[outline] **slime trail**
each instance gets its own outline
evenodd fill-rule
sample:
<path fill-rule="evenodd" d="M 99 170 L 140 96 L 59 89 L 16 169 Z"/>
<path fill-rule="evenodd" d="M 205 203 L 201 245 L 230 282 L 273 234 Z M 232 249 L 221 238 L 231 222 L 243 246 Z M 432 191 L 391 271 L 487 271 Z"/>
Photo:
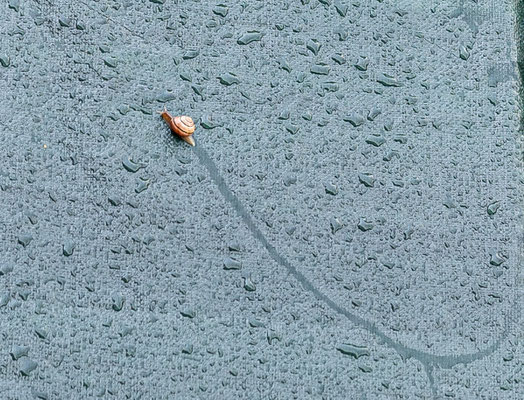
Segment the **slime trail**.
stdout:
<path fill-rule="evenodd" d="M 211 178 L 224 198 L 232 207 L 242 219 L 253 235 L 265 248 L 274 261 L 285 268 L 306 290 L 310 292 L 320 301 L 324 302 L 333 310 L 342 315 L 355 324 L 362 327 L 379 338 L 388 346 L 396 351 L 404 358 L 412 357 L 420 361 L 424 366 L 430 380 L 433 392 L 435 395 L 432 373 L 434 366 L 449 368 L 460 363 L 466 364 L 480 359 L 496 351 L 507 335 L 509 328 L 509 321 L 507 317 L 503 334 L 497 341 L 485 349 L 475 353 L 456 355 L 436 355 L 408 347 L 401 343 L 392 339 L 379 329 L 376 324 L 353 313 L 340 306 L 319 290 L 299 271 L 284 258 L 266 238 L 260 229 L 256 226 L 255 222 L 235 194 L 230 190 L 225 181 L 218 171 L 217 167 L 201 144 L 200 144 L 193 149 L 201 164 L 205 166 Z"/>

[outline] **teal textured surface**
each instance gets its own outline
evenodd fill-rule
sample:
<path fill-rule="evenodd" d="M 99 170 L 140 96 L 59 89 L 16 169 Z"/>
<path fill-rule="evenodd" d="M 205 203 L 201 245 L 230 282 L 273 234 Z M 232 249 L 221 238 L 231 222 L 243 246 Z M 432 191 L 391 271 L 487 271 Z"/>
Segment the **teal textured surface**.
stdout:
<path fill-rule="evenodd" d="M 117 399 L 359 399 L 522 398 L 522 242 L 522 186 L 521 39 L 522 19 L 518 1 L 445 1 L 329 0 L 220 2 L 170 0 L 106 1 L 8 0 L 0 12 L 0 128 L 3 144 L 0 174 L 1 233 L 0 290 L 0 399 L 112 398 Z M 190 115 L 197 124 L 194 149 L 174 136 L 156 112 L 165 106 L 174 115 Z"/>

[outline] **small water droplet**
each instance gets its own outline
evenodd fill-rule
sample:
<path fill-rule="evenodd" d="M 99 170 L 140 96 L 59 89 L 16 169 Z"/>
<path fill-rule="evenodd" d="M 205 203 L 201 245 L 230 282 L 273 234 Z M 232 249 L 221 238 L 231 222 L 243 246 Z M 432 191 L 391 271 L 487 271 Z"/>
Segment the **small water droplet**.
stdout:
<path fill-rule="evenodd" d="M 224 17 L 226 17 L 228 13 L 228 8 L 226 5 L 222 4 L 218 4 L 212 10 L 214 14 Z"/>
<path fill-rule="evenodd" d="M 306 45 L 306 48 L 310 50 L 314 55 L 318 55 L 318 53 L 321 47 L 321 43 L 317 42 L 319 41 L 315 39 L 310 39 Z"/>
<path fill-rule="evenodd" d="M 384 73 L 377 75 L 376 81 L 381 84 L 387 87 L 401 87 L 402 83 L 392 76 Z"/>
<path fill-rule="evenodd" d="M 220 83 L 226 86 L 231 86 L 231 85 L 240 83 L 240 81 L 236 75 L 230 72 L 218 77 L 219 81 L 220 79 Z"/>
<path fill-rule="evenodd" d="M 242 266 L 241 262 L 233 258 L 229 257 L 227 257 L 223 262 L 224 269 L 227 270 L 239 270 L 243 267 Z"/>
<path fill-rule="evenodd" d="M 263 35 L 261 32 L 257 31 L 249 31 L 243 35 L 237 40 L 237 44 L 242 45 L 246 45 L 250 43 L 255 41 L 259 41 L 262 39 Z"/>
<path fill-rule="evenodd" d="M 333 184 L 328 182 L 324 184 L 325 188 L 325 192 L 332 195 L 337 195 L 338 193 L 338 187 Z"/>
<path fill-rule="evenodd" d="M 63 255 L 68 257 L 72 255 L 74 251 L 75 247 L 75 243 L 71 241 L 67 241 L 63 246 Z"/>
<path fill-rule="evenodd" d="M 20 358 L 28 355 L 30 348 L 27 346 L 21 346 L 15 345 L 17 346 L 14 346 L 10 353 L 11 356 L 13 360 L 17 360 Z"/>
<path fill-rule="evenodd" d="M 21 234 L 23 235 L 19 236 L 18 241 L 23 247 L 27 247 L 33 239 L 33 237 L 29 234 Z"/>
<path fill-rule="evenodd" d="M 342 222 L 337 218 L 333 218 L 330 220 L 330 224 L 331 228 L 333 234 L 340 230 L 343 226 Z"/>
<path fill-rule="evenodd" d="M 330 71 L 330 67 L 328 65 L 324 64 L 315 64 L 317 65 L 313 65 L 310 69 L 310 71 L 312 74 L 323 75 L 328 75 Z"/>
<path fill-rule="evenodd" d="M 38 367 L 38 364 L 34 361 L 27 357 L 23 357 L 20 361 L 19 366 L 19 370 L 22 375 L 27 376 Z"/>
<path fill-rule="evenodd" d="M 374 225 L 370 222 L 363 218 L 360 218 L 359 222 L 358 222 L 357 226 L 360 230 L 364 232 L 373 229 Z"/>
<path fill-rule="evenodd" d="M 341 17 L 345 17 L 347 13 L 348 9 L 348 5 L 343 3 L 341 0 L 335 0 L 334 5 L 336 10 Z"/>
<path fill-rule="evenodd" d="M 349 355 L 357 359 L 363 356 L 369 356 L 370 354 L 367 348 L 362 346 L 359 346 L 351 344 L 342 344 L 336 347 L 336 349 L 342 353 L 342 354 Z"/>
<path fill-rule="evenodd" d="M 364 124 L 365 120 L 363 116 L 359 114 L 355 113 L 353 113 L 343 118 L 344 121 L 349 122 L 355 127 L 357 127 L 363 124 Z"/>
<path fill-rule="evenodd" d="M 489 204 L 487 208 L 487 213 L 491 216 L 495 214 L 498 210 L 500 206 L 500 203 L 498 202 L 494 202 L 490 204 Z"/>
<path fill-rule="evenodd" d="M 8 56 L 4 54 L 0 55 L 0 64 L 4 67 L 8 67 L 10 64 L 10 60 L 9 56 Z"/>
<path fill-rule="evenodd" d="M 144 191 L 148 188 L 150 184 L 150 180 L 141 180 L 138 182 L 138 186 L 134 189 L 136 193 L 140 193 Z"/>

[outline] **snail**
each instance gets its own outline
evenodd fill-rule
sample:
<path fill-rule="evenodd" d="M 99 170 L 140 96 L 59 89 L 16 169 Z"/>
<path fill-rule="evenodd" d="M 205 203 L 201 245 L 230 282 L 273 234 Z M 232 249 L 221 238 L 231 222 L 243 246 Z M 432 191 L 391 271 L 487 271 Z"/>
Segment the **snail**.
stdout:
<path fill-rule="evenodd" d="M 168 124 L 171 130 L 178 136 L 183 140 L 190 144 L 190 145 L 195 146 L 195 142 L 192 136 L 195 130 L 195 125 L 191 117 L 187 116 L 180 116 L 172 117 L 168 112 L 165 105 L 163 111 L 157 111 Z"/>

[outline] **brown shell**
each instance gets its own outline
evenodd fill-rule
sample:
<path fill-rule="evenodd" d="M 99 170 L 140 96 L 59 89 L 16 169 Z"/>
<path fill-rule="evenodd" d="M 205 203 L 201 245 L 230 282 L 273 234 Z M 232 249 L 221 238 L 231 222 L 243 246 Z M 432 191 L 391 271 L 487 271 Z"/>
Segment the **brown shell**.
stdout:
<path fill-rule="evenodd" d="M 178 135 L 183 137 L 187 137 L 193 134 L 195 130 L 195 125 L 191 117 L 187 116 L 179 116 L 172 118 L 170 125 L 171 129 Z"/>

